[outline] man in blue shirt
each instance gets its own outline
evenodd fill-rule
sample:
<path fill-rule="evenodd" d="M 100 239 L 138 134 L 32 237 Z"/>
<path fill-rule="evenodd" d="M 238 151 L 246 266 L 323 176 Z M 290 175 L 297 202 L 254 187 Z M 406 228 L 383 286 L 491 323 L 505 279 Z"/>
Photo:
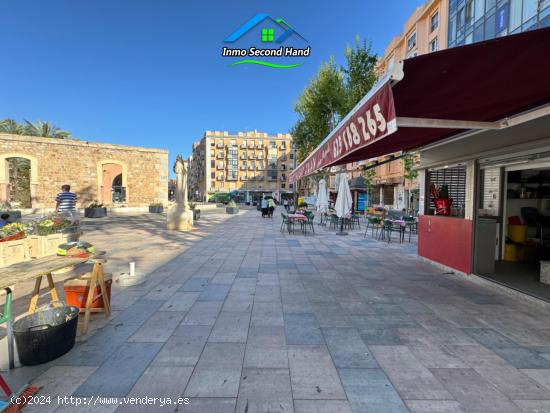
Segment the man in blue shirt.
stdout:
<path fill-rule="evenodd" d="M 56 212 L 76 212 L 76 202 L 77 198 L 76 194 L 70 191 L 70 185 L 65 185 L 61 186 L 62 192 L 57 194 L 56 201 Z"/>

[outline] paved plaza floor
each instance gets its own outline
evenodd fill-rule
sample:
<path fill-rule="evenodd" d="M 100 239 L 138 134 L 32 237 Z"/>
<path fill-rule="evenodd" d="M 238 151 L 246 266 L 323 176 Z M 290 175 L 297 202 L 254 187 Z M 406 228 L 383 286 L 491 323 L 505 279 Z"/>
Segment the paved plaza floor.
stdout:
<path fill-rule="evenodd" d="M 6 375 L 11 380 L 35 377 L 31 382 L 42 387 L 40 395 L 53 395 L 52 405 L 28 406 L 25 412 L 120 412 L 253 413 L 257 412 L 336 413 L 356 412 L 395 413 L 477 412 L 481 413 L 550 412 L 550 323 L 548 310 L 446 272 L 418 258 L 414 244 L 383 243 L 356 231 L 341 237 L 318 226 L 314 235 L 280 233 L 280 218 L 262 219 L 257 211 L 243 211 L 239 214 L 199 228 L 200 236 L 189 234 L 171 240 L 160 228 L 156 236 L 187 245 L 150 274 L 145 285 L 117 290 L 112 303 L 115 312 L 108 322 L 100 315 L 94 315 L 95 331 L 80 340 L 71 352 L 47 365 L 21 368 Z M 100 397 L 189 397 L 189 405 L 132 405 L 58 406 L 56 396 Z M 118 245 L 117 235 L 113 235 L 112 245 Z"/>

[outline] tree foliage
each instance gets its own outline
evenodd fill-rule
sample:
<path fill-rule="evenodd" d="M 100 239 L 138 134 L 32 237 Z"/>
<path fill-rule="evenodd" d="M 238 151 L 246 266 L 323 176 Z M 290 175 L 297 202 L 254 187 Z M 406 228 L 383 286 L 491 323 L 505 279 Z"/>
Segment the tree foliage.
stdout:
<path fill-rule="evenodd" d="M 370 91 L 377 81 L 376 66 L 378 58 L 371 50 L 371 43 L 367 44 L 366 39 L 362 42 L 358 35 L 355 40 L 355 47 L 347 46 L 345 50 L 347 65 L 340 68 L 345 75 L 346 97 L 347 105 L 346 112 L 351 111 L 360 100 Z"/>
<path fill-rule="evenodd" d="M 409 180 L 413 180 L 418 176 L 418 172 L 414 169 L 415 164 L 416 166 L 418 155 L 415 153 L 409 153 L 404 156 L 403 160 L 404 172 L 404 178 Z"/>
<path fill-rule="evenodd" d="M 12 119 L 7 118 L 0 121 L 0 132 L 12 134 L 42 137 L 47 137 L 59 139 L 64 139 L 71 138 L 71 133 L 61 129 L 54 125 L 50 122 L 40 121 L 33 122 L 26 120 L 21 125 Z"/>
<path fill-rule="evenodd" d="M 353 108 L 372 87 L 377 79 L 375 68 L 377 56 L 372 53 L 370 44 L 357 37 L 353 48 L 349 46 L 345 49 L 346 65 L 341 67 L 337 67 L 332 56 L 328 62 L 322 64 L 318 72 L 306 87 L 296 102 L 294 110 L 299 117 L 291 130 L 297 150 L 297 162 L 303 161 L 337 125 L 340 120 Z"/>
<path fill-rule="evenodd" d="M 346 111 L 346 101 L 343 75 L 332 58 L 328 62 L 323 63 L 315 77 L 311 80 L 297 100 L 294 110 L 298 115 L 298 120 L 291 130 L 297 149 L 297 156 L 299 163 L 320 143 L 337 124 Z"/>

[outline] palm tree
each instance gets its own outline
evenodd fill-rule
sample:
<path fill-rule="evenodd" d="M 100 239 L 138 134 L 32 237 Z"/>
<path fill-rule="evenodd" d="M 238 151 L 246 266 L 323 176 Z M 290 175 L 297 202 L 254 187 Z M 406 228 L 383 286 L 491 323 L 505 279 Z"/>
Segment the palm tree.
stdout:
<path fill-rule="evenodd" d="M 24 133 L 24 129 L 22 125 L 18 124 L 15 120 L 8 118 L 7 118 L 3 120 L 0 120 L 0 132 L 20 135 Z"/>
<path fill-rule="evenodd" d="M 57 127 L 50 122 L 39 121 L 31 122 L 25 119 L 25 123 L 24 130 L 25 134 L 32 136 L 44 137 L 48 137 L 62 139 L 70 138 L 72 134 Z"/>

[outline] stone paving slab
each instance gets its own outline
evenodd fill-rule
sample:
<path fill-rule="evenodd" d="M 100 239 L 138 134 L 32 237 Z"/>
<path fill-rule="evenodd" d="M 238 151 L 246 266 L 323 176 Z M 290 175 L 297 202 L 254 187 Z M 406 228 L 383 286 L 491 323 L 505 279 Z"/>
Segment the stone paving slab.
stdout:
<path fill-rule="evenodd" d="M 325 346 L 288 346 L 288 353 L 293 395 L 296 399 L 345 399 L 346 397 L 340 381 L 335 367 L 331 359 L 330 354 Z"/>
<path fill-rule="evenodd" d="M 84 397 L 95 396 L 102 396 L 123 397 L 127 395 L 153 359 L 160 349 L 160 343 L 125 343 L 80 386 L 73 393 L 74 396 Z"/>
<path fill-rule="evenodd" d="M 346 238 L 320 227 L 314 235 L 279 233 L 280 217 L 263 221 L 255 211 L 244 211 L 219 225 L 200 220 L 196 232 L 173 235 L 155 227 L 155 237 L 166 237 L 165 247 L 177 241 L 180 253 L 149 274 L 146 284 L 124 289 L 114 286 L 113 305 L 117 310 L 109 320 L 94 314 L 89 336 L 80 338 L 72 352 L 44 366 L 27 367 L 2 375 L 15 382 L 36 378 L 35 383 L 45 383 L 41 394 L 146 394 L 191 396 L 189 405 L 179 407 L 179 412 L 203 412 L 268 411 L 338 413 L 431 412 L 549 412 L 550 331 L 546 310 L 501 294 L 456 275 L 449 275 L 415 256 L 415 244 L 380 242 L 353 230 Z M 133 411 L 127 406 L 113 406 L 95 410 L 61 406 L 54 411 Z M 147 225 L 148 220 L 137 220 L 138 225 Z M 109 238 L 115 244 L 120 241 L 114 235 Z"/>

